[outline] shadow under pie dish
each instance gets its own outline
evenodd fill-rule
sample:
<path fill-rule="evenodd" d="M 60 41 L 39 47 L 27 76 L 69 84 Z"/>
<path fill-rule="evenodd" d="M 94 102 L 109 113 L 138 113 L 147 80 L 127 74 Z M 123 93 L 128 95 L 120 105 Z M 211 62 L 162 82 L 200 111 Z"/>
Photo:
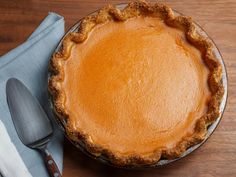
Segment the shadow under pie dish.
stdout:
<path fill-rule="evenodd" d="M 51 60 L 50 67 L 52 74 L 49 79 L 49 90 L 52 96 L 54 110 L 65 131 L 68 138 L 94 156 L 101 157 L 113 165 L 122 167 L 127 166 L 142 166 L 154 164 L 163 159 L 174 159 L 179 157 L 189 148 L 203 141 L 207 133 L 207 127 L 217 120 L 220 114 L 220 104 L 224 94 L 224 89 L 222 81 L 222 64 L 216 59 L 214 55 L 212 42 L 197 32 L 196 27 L 190 17 L 175 15 L 171 8 L 161 4 L 152 4 L 142 1 L 138 1 L 129 4 L 122 10 L 112 6 L 107 6 L 94 15 L 90 15 L 81 20 L 77 31 L 68 33 L 63 40 L 59 51 L 54 54 Z"/>

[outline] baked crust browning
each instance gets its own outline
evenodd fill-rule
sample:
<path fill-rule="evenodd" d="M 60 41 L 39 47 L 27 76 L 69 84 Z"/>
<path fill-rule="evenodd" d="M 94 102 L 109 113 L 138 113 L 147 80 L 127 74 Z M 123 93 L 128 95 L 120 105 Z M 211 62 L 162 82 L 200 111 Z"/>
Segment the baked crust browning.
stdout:
<path fill-rule="evenodd" d="M 153 4 L 142 1 L 136 1 L 127 5 L 125 9 L 120 10 L 110 5 L 100 10 L 97 14 L 88 16 L 81 20 L 80 26 L 77 32 L 72 32 L 67 35 L 62 42 L 62 46 L 59 51 L 53 55 L 50 64 L 50 69 L 52 74 L 49 80 L 49 92 L 51 93 L 54 106 L 54 110 L 61 124 L 64 128 L 66 132 L 66 136 L 75 144 L 80 147 L 81 147 L 93 155 L 101 158 L 116 166 L 138 166 L 154 164 L 161 159 L 173 159 L 178 157 L 190 147 L 203 141 L 207 132 L 207 127 L 213 123 L 216 120 L 220 113 L 220 103 L 224 93 L 224 89 L 222 83 L 222 68 L 220 63 L 216 59 L 213 53 L 213 46 L 211 41 L 207 38 L 205 38 L 198 33 L 194 24 L 191 18 L 184 16 L 175 16 L 173 11 L 167 6 L 159 3 Z M 157 17 L 162 19 L 169 26 L 180 29 L 185 33 L 187 40 L 201 52 L 203 61 L 209 69 L 208 84 L 211 94 L 211 95 L 208 105 L 207 113 L 197 120 L 195 126 L 193 133 L 187 135 L 179 141 L 175 147 L 171 148 L 167 148 L 157 149 L 150 155 L 145 156 L 145 155 L 134 154 L 129 156 L 121 156 L 101 146 L 94 144 L 88 135 L 82 131 L 75 131 L 68 123 L 70 115 L 69 115 L 65 106 L 66 97 L 61 84 L 64 78 L 64 73 L 63 64 L 69 57 L 71 48 L 73 44 L 81 43 L 86 40 L 87 36 L 96 25 L 111 21 L 116 21 L 121 22 L 136 16 L 153 17 Z"/>

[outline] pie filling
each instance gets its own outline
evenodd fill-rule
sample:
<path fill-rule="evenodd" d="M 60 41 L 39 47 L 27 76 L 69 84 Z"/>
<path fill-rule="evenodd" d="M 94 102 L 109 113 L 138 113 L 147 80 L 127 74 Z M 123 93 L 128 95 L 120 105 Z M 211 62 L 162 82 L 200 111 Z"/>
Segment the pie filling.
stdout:
<path fill-rule="evenodd" d="M 75 131 L 79 130 L 90 136 L 90 140 L 94 143 L 121 155 L 140 154 L 148 154 L 160 148 L 172 148 L 185 136 L 192 133 L 196 121 L 207 112 L 207 103 L 210 96 L 207 80 L 209 72 L 202 60 L 200 51 L 193 46 L 186 40 L 184 32 L 175 28 L 168 27 L 161 19 L 150 17 L 136 17 L 123 22 L 110 21 L 96 26 L 90 33 L 85 42 L 72 45 L 70 57 L 65 61 L 64 68 L 65 76 L 62 86 L 66 96 L 65 107 L 70 115 L 69 124 Z"/>

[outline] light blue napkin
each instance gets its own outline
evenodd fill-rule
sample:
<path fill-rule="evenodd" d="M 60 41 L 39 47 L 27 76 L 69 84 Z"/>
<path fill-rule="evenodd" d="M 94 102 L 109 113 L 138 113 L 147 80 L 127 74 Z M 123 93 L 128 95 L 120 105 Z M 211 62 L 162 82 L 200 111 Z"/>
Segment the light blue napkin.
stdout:
<path fill-rule="evenodd" d="M 48 64 L 53 51 L 64 34 L 64 18 L 54 13 L 49 13 L 49 14 L 29 38 L 28 40 L 21 45 L 0 58 L 0 119 L 4 124 L 11 139 L 29 171 L 33 177 L 45 177 L 49 176 L 44 164 L 43 160 L 38 152 L 28 148 L 22 144 L 18 137 L 12 122 L 7 104 L 5 90 L 6 86 L 6 82 L 9 78 L 13 77 L 17 78 L 23 82 L 38 99 L 48 114 L 53 120 L 52 114 L 49 108 L 47 86 Z M 52 139 L 48 147 L 61 172 L 62 171 L 63 157 L 63 135 L 57 128 Z M 16 163 L 11 165 L 17 165 Z"/>

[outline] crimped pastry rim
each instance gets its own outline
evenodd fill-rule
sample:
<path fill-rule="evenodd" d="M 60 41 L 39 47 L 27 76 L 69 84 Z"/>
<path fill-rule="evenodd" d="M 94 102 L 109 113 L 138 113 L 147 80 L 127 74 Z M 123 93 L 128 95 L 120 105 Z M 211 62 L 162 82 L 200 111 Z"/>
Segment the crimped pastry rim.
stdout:
<path fill-rule="evenodd" d="M 54 111 L 62 123 L 68 137 L 74 142 L 84 147 L 87 151 L 95 156 L 101 156 L 103 157 L 114 165 L 119 166 L 137 166 L 157 163 L 161 158 L 174 159 L 178 157 L 190 147 L 204 140 L 207 130 L 207 126 L 212 124 L 217 118 L 220 112 L 219 106 L 224 93 L 224 89 L 222 83 L 222 65 L 213 57 L 212 45 L 209 39 L 203 39 L 203 37 L 198 34 L 194 34 L 195 30 L 194 23 L 190 18 L 183 16 L 175 16 L 170 8 L 164 5 L 158 3 L 154 4 L 149 4 L 143 1 L 137 1 L 127 5 L 126 9 L 132 7 L 138 8 L 135 10 L 139 10 L 142 8 L 158 8 L 161 15 L 171 17 L 173 18 L 166 25 L 173 26 L 177 21 L 177 25 L 182 25 L 183 31 L 184 29 L 186 36 L 188 32 L 190 42 L 197 48 L 205 47 L 206 53 L 204 56 L 204 60 L 209 60 L 207 65 L 211 73 L 209 77 L 210 78 L 209 85 L 212 93 L 214 92 L 208 111 L 208 115 L 201 117 L 197 122 L 195 128 L 195 134 L 190 137 L 186 137 L 180 141 L 177 147 L 154 152 L 152 156 L 146 157 L 138 155 L 134 155 L 126 157 L 119 156 L 111 151 L 89 141 L 88 136 L 82 132 L 75 132 L 67 127 L 66 122 L 69 116 L 66 112 L 63 103 L 65 96 L 62 89 L 60 87 L 60 83 L 63 78 L 63 68 L 61 62 L 68 56 L 69 46 L 74 37 L 82 41 L 85 39 L 77 34 L 83 31 L 83 26 L 89 23 L 88 21 L 91 16 L 86 17 L 81 21 L 82 26 L 76 34 L 68 34 L 63 41 L 63 46 L 58 52 L 53 55 L 50 65 L 51 70 L 54 74 L 49 79 L 49 90 L 52 96 L 54 107 Z M 108 6 L 101 10 L 111 16 L 110 20 L 115 18 L 119 18 L 119 10 L 111 6 Z M 123 19 L 115 19 L 119 21 Z M 141 14 L 146 16 L 148 14 Z M 168 17 L 161 17 L 164 18 Z"/>

